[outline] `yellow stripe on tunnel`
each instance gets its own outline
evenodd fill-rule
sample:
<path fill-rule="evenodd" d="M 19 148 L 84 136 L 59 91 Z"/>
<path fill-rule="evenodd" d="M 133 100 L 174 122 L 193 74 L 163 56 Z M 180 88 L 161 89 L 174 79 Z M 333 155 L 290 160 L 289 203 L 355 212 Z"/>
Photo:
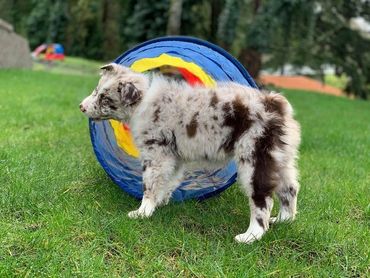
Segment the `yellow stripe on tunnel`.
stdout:
<path fill-rule="evenodd" d="M 206 87 L 214 87 L 216 83 L 203 69 L 196 64 L 192 62 L 187 62 L 182 59 L 178 57 L 174 57 L 167 54 L 161 54 L 160 56 L 152 58 L 145 58 L 138 60 L 131 65 L 131 69 L 137 72 L 143 72 L 157 68 L 163 66 L 171 66 L 179 68 L 184 68 L 199 78 Z M 118 146 L 124 150 L 128 155 L 138 158 L 139 156 L 139 152 L 135 145 L 131 134 L 129 130 L 126 130 L 120 122 L 114 120 L 110 120 L 110 123 L 113 129 L 116 139 Z"/>
<path fill-rule="evenodd" d="M 114 120 L 110 120 L 110 123 L 113 129 L 118 146 L 124 150 L 128 155 L 138 158 L 139 156 L 139 152 L 134 143 L 132 136 L 130 132 L 124 128 L 122 123 L 118 121 Z"/>
<path fill-rule="evenodd" d="M 131 66 L 131 69 L 138 72 L 142 72 L 163 66 L 171 66 L 180 68 L 184 68 L 199 78 L 205 86 L 210 87 L 215 87 L 216 83 L 201 67 L 196 64 L 192 62 L 187 62 L 182 59 L 178 57 L 174 57 L 167 54 L 161 54 L 160 56 L 152 58 L 144 58 L 134 62 Z"/>

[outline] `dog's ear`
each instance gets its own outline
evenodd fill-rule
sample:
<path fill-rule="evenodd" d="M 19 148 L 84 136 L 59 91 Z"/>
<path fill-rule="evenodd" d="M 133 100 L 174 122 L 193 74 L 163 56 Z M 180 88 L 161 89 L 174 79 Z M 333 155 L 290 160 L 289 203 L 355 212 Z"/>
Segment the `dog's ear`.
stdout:
<path fill-rule="evenodd" d="M 120 93 L 121 100 L 123 104 L 130 105 L 132 105 L 138 102 L 142 97 L 142 93 L 133 83 L 129 82 L 124 82 L 126 83 L 119 82 L 118 90 Z"/>
<path fill-rule="evenodd" d="M 113 71 L 114 70 L 114 66 L 111 62 L 111 64 L 107 64 L 101 67 L 100 69 L 107 71 Z"/>
<path fill-rule="evenodd" d="M 118 72 L 120 69 L 119 65 L 112 63 L 105 65 L 100 68 L 102 70 L 101 75 L 106 74 L 110 74 Z"/>
<path fill-rule="evenodd" d="M 130 69 L 124 66 L 118 64 L 112 63 L 105 65 L 100 68 L 102 71 L 101 75 L 102 74 L 109 73 L 116 73 L 125 74 L 130 72 Z"/>

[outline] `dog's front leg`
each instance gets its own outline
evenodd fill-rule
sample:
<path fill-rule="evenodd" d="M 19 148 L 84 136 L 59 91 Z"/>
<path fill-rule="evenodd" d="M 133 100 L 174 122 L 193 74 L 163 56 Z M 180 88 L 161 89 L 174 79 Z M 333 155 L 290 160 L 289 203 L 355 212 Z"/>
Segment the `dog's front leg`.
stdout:
<path fill-rule="evenodd" d="M 150 217 L 153 213 L 157 207 L 163 203 L 167 202 L 168 197 L 172 192 L 176 185 L 172 184 L 171 182 L 178 169 L 175 158 L 170 157 L 161 157 L 161 159 L 155 160 L 150 159 L 146 160 L 143 160 L 143 182 L 144 192 L 142 201 L 139 209 L 129 212 L 128 216 L 131 218 L 139 218 Z"/>

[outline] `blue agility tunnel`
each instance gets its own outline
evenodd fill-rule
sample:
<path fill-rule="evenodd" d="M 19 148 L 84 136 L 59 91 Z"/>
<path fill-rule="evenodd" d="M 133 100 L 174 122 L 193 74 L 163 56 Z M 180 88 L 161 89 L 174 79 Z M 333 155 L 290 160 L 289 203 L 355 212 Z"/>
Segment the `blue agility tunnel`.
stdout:
<path fill-rule="evenodd" d="M 114 62 L 129 67 L 135 71 L 148 73 L 152 70 L 168 71 L 169 68 L 176 71 L 182 78 L 190 84 L 202 84 L 209 87 L 215 86 L 220 81 L 233 81 L 251 87 L 257 88 L 256 84 L 245 69 L 237 60 L 224 50 L 217 46 L 202 40 L 189 37 L 164 37 L 145 42 L 119 56 Z M 111 179 L 125 191 L 136 198 L 141 199 L 143 195 L 142 178 L 142 171 L 139 159 L 139 154 L 131 137 L 129 126 L 123 123 L 111 120 L 97 122 L 89 121 L 91 139 L 94 151 L 98 160 Z M 184 180 L 173 193 L 172 200 L 179 201 L 194 198 L 201 200 L 212 196 L 221 192 L 233 184 L 236 179 L 236 164 L 231 160 L 224 168 L 211 170 L 201 169 L 187 173 Z"/>

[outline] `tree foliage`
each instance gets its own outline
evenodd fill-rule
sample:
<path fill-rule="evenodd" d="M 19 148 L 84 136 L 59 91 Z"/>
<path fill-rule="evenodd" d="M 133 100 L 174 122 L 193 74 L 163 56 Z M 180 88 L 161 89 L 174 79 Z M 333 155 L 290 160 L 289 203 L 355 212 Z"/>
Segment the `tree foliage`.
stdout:
<path fill-rule="evenodd" d="M 337 74 L 346 74 L 349 78 L 347 90 L 362 98 L 367 98 L 370 93 L 370 45 L 369 38 L 352 26 L 352 20 L 360 16 L 370 22 L 370 0 L 364 0 L 236 0 L 104 0 L 0 0 L 0 17 L 10 22 L 20 34 L 28 37 L 32 49 L 44 42 L 61 42 L 65 47 L 67 54 L 97 59 L 110 60 L 136 44 L 155 37 L 162 36 L 174 26 L 172 32 L 199 37 L 218 44 L 225 48 L 245 64 L 253 76 L 257 77 L 262 67 L 279 69 L 288 63 L 296 67 L 308 66 L 320 73 L 324 65 L 330 65 L 335 68 Z M 173 10 L 175 6 L 181 4 L 182 12 Z"/>
<path fill-rule="evenodd" d="M 337 74 L 345 73 L 350 78 L 346 88 L 348 92 L 354 93 L 359 97 L 366 99 L 370 94 L 370 38 L 363 36 L 359 30 L 354 29 L 351 23 L 351 19 L 361 17 L 370 21 L 370 1 L 344 0 L 330 0 L 322 3 L 320 11 L 317 12 L 317 19 L 315 43 L 319 46 L 314 53 L 321 61 L 329 63 L 335 66 Z"/>

